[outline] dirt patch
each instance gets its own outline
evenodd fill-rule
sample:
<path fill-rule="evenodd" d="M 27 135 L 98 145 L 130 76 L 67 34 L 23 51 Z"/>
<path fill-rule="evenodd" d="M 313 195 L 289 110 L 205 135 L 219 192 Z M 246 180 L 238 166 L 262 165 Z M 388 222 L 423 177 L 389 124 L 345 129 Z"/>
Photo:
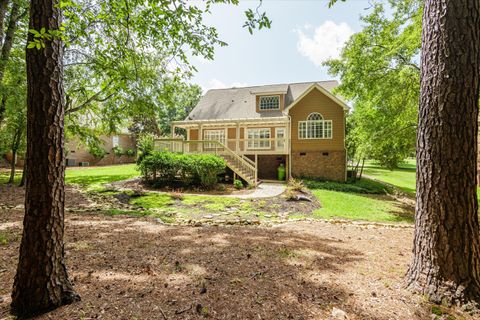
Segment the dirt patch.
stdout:
<path fill-rule="evenodd" d="M 290 223 L 272 228 L 256 227 L 209 227 L 167 226 L 156 223 L 153 219 L 99 216 L 92 214 L 67 214 L 66 218 L 66 251 L 68 268 L 76 289 L 82 297 L 82 301 L 56 310 L 37 319 L 164 319 L 163 314 L 169 319 L 329 319 L 334 307 L 343 310 L 350 319 L 430 319 L 431 307 L 420 297 L 403 290 L 403 277 L 410 259 L 413 229 L 391 229 L 317 223 Z M 5 226 L 10 238 L 8 244 L 0 246 L 0 298 L 0 317 L 7 317 L 21 231 L 22 213 L 16 210 L 0 211 L 0 226 Z"/>

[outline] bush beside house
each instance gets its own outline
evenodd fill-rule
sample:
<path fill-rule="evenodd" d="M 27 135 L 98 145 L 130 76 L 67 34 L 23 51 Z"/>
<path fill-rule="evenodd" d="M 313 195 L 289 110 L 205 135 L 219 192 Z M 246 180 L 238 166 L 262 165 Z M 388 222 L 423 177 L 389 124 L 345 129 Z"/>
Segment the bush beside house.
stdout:
<path fill-rule="evenodd" d="M 218 182 L 218 175 L 225 171 L 226 164 L 223 158 L 214 155 L 204 154 L 180 154 L 168 152 L 154 152 L 139 161 L 138 166 L 144 180 L 149 184 L 162 186 L 180 183 L 185 186 L 198 185 L 204 188 L 209 189 L 213 188 Z"/>

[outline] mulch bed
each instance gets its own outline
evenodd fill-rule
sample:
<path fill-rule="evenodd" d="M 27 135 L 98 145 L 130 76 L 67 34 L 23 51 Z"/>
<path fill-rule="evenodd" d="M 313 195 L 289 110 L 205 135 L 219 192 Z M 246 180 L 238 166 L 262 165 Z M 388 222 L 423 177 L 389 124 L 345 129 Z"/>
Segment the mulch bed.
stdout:
<path fill-rule="evenodd" d="M 93 212 L 77 213 L 66 212 L 66 261 L 70 276 L 83 301 L 50 312 L 37 319 L 276 319 L 330 319 L 341 310 L 351 319 L 432 319 L 430 306 L 424 299 L 405 290 L 403 278 L 410 260 L 413 228 L 389 228 L 343 224 L 295 222 L 272 227 L 246 226 L 171 226 L 159 224 L 155 219 L 97 215 Z M 23 215 L 22 210 L 0 208 L 0 231 L 9 242 L 0 246 L 0 319 L 9 319 L 10 295 L 17 263 Z M 13 200 L 13 195 L 0 191 L 0 204 Z M 458 317 L 475 318 L 452 310 L 446 310 Z"/>

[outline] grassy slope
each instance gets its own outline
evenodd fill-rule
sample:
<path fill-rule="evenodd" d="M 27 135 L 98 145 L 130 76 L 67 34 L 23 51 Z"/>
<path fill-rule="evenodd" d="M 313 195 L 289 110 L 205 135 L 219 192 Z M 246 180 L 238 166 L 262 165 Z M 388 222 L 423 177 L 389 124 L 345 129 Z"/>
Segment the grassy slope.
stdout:
<path fill-rule="evenodd" d="M 416 178 L 415 174 L 416 170 L 415 159 L 408 159 L 405 164 L 400 165 L 399 169 L 391 170 L 382 167 L 372 162 L 367 162 L 364 169 L 364 174 L 375 179 L 388 183 L 395 186 L 406 193 L 413 194 L 415 193 L 416 185 Z"/>
<path fill-rule="evenodd" d="M 347 183 L 325 182 L 305 181 L 306 184 L 313 193 L 321 202 L 322 208 L 315 211 L 314 216 L 327 219 L 334 218 L 382 222 L 413 222 L 413 217 L 412 212 L 404 209 L 401 203 L 390 198 L 386 194 L 391 191 L 382 184 L 365 178 L 355 183 Z"/>
<path fill-rule="evenodd" d="M 68 168 L 66 171 L 66 177 L 65 179 L 66 183 L 74 184 L 78 184 L 90 191 L 98 191 L 103 189 L 102 184 L 129 179 L 139 176 L 139 173 L 136 169 L 136 164 L 128 164 L 126 165 L 105 166 L 99 167 L 73 168 Z"/>

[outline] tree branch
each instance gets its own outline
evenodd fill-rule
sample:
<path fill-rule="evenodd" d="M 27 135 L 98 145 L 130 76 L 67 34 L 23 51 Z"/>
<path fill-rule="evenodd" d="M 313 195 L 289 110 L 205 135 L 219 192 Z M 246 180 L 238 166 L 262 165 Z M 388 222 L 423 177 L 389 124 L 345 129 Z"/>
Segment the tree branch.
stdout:
<path fill-rule="evenodd" d="M 107 100 L 112 97 L 114 93 L 112 93 L 108 95 L 104 98 L 100 98 L 101 95 L 106 91 L 107 91 L 113 82 L 113 80 L 111 80 L 104 88 L 95 93 L 86 100 L 83 103 L 76 107 L 66 109 L 65 114 L 66 115 L 76 112 L 85 108 L 89 105 L 94 101 L 103 102 Z"/>

